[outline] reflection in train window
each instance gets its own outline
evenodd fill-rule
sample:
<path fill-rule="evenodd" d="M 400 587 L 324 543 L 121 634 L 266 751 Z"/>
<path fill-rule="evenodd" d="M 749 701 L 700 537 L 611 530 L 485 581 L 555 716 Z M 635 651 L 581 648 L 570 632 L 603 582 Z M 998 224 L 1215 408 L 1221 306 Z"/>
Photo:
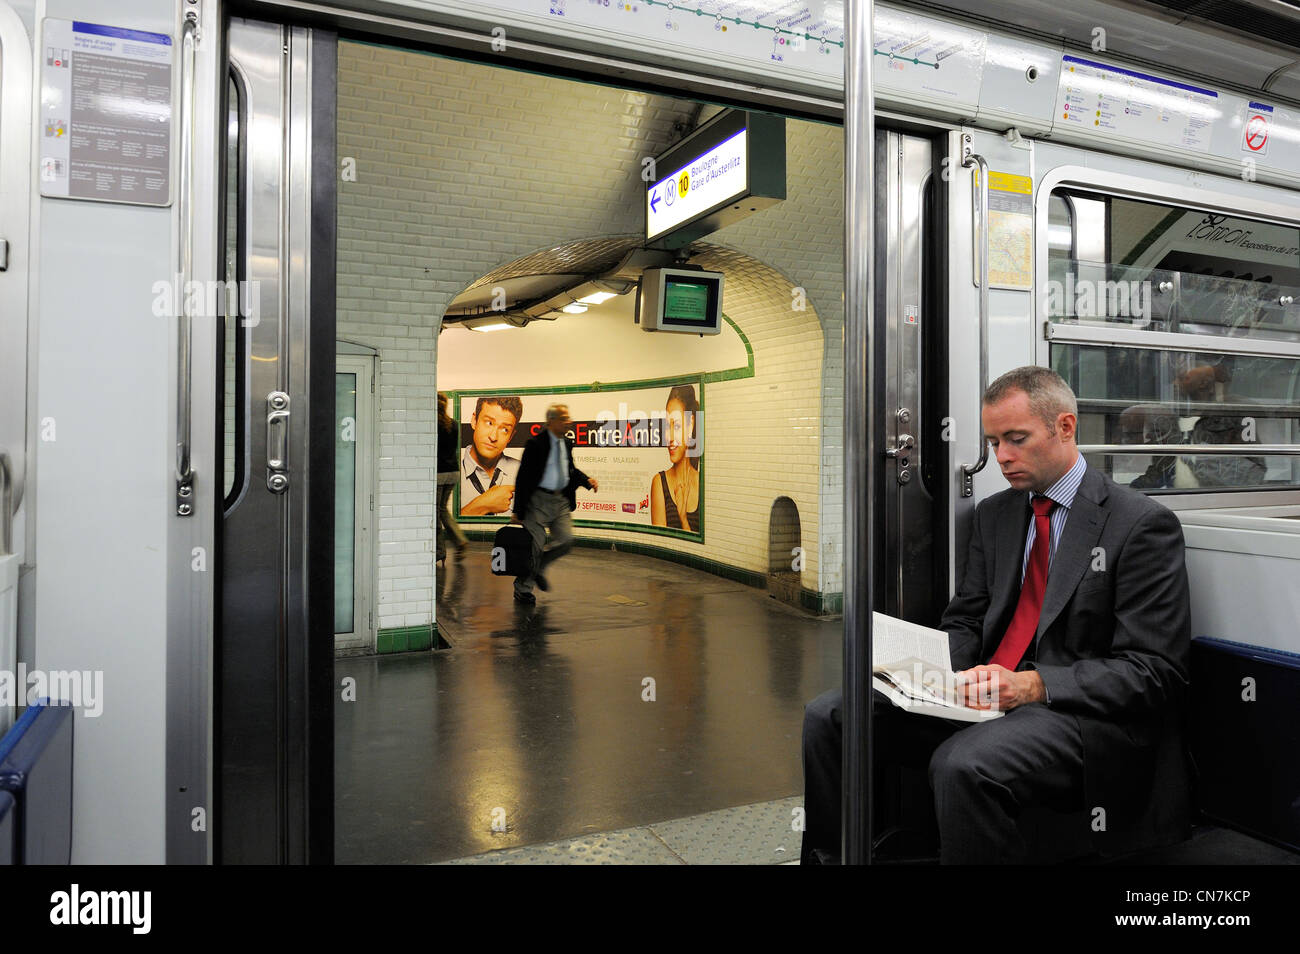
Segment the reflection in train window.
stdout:
<path fill-rule="evenodd" d="M 1121 323 L 1135 329 L 1300 342 L 1300 228 L 1185 208 L 1067 190 L 1055 190 L 1049 202 L 1048 281 L 1044 296 L 1048 319 L 1058 323 Z"/>
<path fill-rule="evenodd" d="M 1300 227 L 1060 188 L 1049 197 L 1047 236 L 1048 277 L 1041 300 L 1052 326 L 1050 364 L 1073 386 L 1080 402 L 1080 445 L 1229 445 L 1230 451 L 1215 454 L 1105 453 L 1090 455 L 1090 465 L 1100 467 L 1121 483 L 1152 491 L 1284 488 L 1300 485 L 1300 456 L 1253 453 L 1243 445 L 1300 445 Z M 1203 336 L 1204 344 L 1188 346 L 1187 335 Z"/>
<path fill-rule="evenodd" d="M 1052 365 L 1072 386 L 1079 400 L 1079 444 L 1164 444 L 1271 445 L 1300 443 L 1300 362 L 1296 359 L 1094 346 L 1053 344 Z M 1300 457 L 1251 453 L 1244 446 L 1239 453 L 1217 455 L 1108 455 L 1089 459 L 1089 465 L 1102 468 L 1120 483 L 1147 490 L 1226 489 L 1292 487 L 1300 484 Z"/>

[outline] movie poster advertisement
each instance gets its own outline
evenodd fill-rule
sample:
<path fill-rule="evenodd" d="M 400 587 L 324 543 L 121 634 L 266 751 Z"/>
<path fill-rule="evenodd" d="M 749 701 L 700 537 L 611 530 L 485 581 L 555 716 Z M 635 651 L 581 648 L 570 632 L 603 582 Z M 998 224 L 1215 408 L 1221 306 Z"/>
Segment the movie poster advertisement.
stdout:
<path fill-rule="evenodd" d="M 557 402 L 568 406 L 571 421 L 565 431 L 574 444 L 574 465 L 599 482 L 598 493 L 580 487 L 573 517 L 576 525 L 616 525 L 621 528 L 653 530 L 703 539 L 704 497 L 704 420 L 701 382 L 697 379 L 646 388 L 571 393 L 459 392 L 460 476 L 456 506 L 462 520 L 472 523 L 476 518 L 509 519 L 513 506 L 514 486 L 526 441 L 545 429 L 546 409 Z"/>

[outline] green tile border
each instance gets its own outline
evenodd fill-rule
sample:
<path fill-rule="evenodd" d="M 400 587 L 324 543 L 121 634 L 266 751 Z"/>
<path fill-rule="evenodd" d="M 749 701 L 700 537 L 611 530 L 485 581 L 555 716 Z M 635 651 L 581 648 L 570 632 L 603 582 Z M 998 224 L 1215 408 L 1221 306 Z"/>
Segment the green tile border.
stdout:
<path fill-rule="evenodd" d="M 736 332 L 746 351 L 746 364 L 741 367 L 686 376 L 652 378 L 615 382 L 594 382 L 581 384 L 508 388 L 468 389 L 443 391 L 448 396 L 452 415 L 459 424 L 462 417 L 461 399 L 508 393 L 520 395 L 598 393 L 674 386 L 680 384 L 699 385 L 698 401 L 700 412 L 706 411 L 706 384 L 753 377 L 755 373 L 754 349 L 751 342 L 735 321 L 723 312 L 722 318 Z M 661 535 L 704 543 L 706 526 L 702 525 L 698 532 L 690 533 L 679 529 L 575 517 L 572 521 L 575 527 L 614 529 L 651 535 Z M 457 516 L 462 529 L 471 524 L 501 525 L 509 521 L 508 515 L 486 515 L 482 516 Z M 700 512 L 706 515 L 707 483 L 702 474 L 700 485 Z M 461 505 L 459 480 L 452 493 L 453 506 L 458 515 Z"/>
<path fill-rule="evenodd" d="M 380 629 L 376 635 L 376 654 L 385 654 L 424 651 L 432 649 L 447 649 L 451 645 L 437 630 L 436 624 L 422 624 L 413 626 Z"/>
<path fill-rule="evenodd" d="M 767 584 L 766 574 L 730 565 L 696 554 L 667 549 L 636 541 L 609 540 L 577 537 L 574 546 L 595 549 L 610 549 L 611 544 L 618 551 L 653 557 L 693 568 L 759 589 L 765 589 Z M 823 593 L 804 587 L 800 591 L 799 606 L 818 615 L 837 615 L 843 612 L 843 592 Z M 468 539 L 490 542 L 494 539 L 495 531 L 461 527 Z"/>

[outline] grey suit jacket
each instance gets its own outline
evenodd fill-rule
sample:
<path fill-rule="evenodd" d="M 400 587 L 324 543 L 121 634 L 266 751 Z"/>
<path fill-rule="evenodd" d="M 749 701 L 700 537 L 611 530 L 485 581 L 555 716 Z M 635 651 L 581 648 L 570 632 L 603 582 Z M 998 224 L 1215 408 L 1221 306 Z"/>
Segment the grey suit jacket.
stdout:
<path fill-rule="evenodd" d="M 1093 818 L 1093 847 L 1108 855 L 1185 838 L 1190 816 L 1189 777 L 1183 741 L 1190 652 L 1189 596 L 1181 524 L 1169 509 L 1089 468 L 1082 479 L 1050 568 L 1037 634 L 1018 669 L 1037 669 L 1047 689 L 1050 708 L 1077 718 L 1084 748 L 1085 808 Z M 948 633 L 954 671 L 989 662 L 1011 621 L 1019 596 L 1024 547 L 1031 512 L 1026 491 L 1009 489 L 982 501 L 974 515 L 968 561 L 959 591 L 946 610 L 939 628 Z"/>

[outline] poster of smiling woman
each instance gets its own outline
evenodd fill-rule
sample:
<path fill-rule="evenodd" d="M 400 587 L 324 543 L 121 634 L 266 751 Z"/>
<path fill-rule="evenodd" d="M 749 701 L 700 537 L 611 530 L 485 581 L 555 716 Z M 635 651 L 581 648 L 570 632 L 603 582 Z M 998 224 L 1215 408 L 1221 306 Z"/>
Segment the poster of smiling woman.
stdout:
<path fill-rule="evenodd" d="M 600 482 L 599 494 L 580 489 L 573 517 L 577 526 L 615 527 L 702 540 L 704 523 L 704 418 L 702 384 L 697 380 L 667 381 L 658 386 L 619 390 L 542 392 L 526 389 L 458 392 L 460 431 L 460 476 L 456 508 L 463 522 L 500 522 L 509 518 L 513 504 L 514 486 L 524 443 L 545 427 L 546 408 L 558 402 L 568 405 L 571 421 L 566 435 L 573 443 L 574 464 Z"/>

